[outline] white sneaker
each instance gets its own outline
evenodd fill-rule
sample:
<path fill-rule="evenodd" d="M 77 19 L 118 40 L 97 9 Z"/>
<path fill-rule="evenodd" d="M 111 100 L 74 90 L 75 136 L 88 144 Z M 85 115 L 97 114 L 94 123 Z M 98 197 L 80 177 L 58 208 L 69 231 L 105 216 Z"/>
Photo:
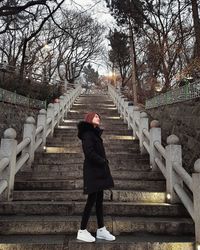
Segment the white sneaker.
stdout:
<path fill-rule="evenodd" d="M 97 229 L 97 233 L 96 236 L 98 239 L 102 239 L 110 241 L 113 241 L 117 238 L 109 232 L 106 228 L 105 226 L 99 229 Z"/>
<path fill-rule="evenodd" d="M 86 229 L 84 230 L 78 230 L 77 237 L 78 240 L 81 240 L 87 242 L 95 242 L 96 238 L 95 240 L 95 236 L 94 238 Z"/>

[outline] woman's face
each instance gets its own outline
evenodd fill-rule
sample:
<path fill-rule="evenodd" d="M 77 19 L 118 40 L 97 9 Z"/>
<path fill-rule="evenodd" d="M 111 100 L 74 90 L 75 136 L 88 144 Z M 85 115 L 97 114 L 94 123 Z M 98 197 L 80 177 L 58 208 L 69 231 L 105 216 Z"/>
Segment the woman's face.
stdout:
<path fill-rule="evenodd" d="M 94 119 L 93 117 L 92 123 L 95 125 L 93 126 L 98 126 L 100 123 L 100 118 L 98 114 L 95 114 Z"/>

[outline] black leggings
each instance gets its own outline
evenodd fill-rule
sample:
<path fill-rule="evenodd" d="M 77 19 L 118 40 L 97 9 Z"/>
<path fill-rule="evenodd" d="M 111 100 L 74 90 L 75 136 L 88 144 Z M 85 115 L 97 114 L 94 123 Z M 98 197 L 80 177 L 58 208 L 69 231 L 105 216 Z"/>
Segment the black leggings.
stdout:
<path fill-rule="evenodd" d="M 89 194 L 87 200 L 84 211 L 82 217 L 81 226 L 81 230 L 82 230 L 86 229 L 87 225 L 91 212 L 93 206 L 96 201 L 96 214 L 97 218 L 98 228 L 100 228 L 104 227 L 103 212 L 103 190 L 101 191 Z"/>

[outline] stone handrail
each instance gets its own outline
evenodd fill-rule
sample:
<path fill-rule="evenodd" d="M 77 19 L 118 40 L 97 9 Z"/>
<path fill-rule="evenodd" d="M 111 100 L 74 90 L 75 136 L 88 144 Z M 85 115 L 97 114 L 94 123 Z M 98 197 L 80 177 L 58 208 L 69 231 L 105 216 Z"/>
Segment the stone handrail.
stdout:
<path fill-rule="evenodd" d="M 148 109 L 155 108 L 163 105 L 167 105 L 179 102 L 181 102 L 194 99 L 195 98 L 200 97 L 200 81 L 196 81 L 196 82 L 190 84 L 186 84 L 186 85 L 169 91 L 165 93 L 163 93 L 152 98 L 147 100 L 145 104 L 145 108 Z"/>
<path fill-rule="evenodd" d="M 200 243 L 200 184 L 200 159 L 196 160 L 194 168 L 195 172 L 190 176 L 188 172 L 182 167 L 182 149 L 180 144 L 179 146 L 179 138 L 175 135 L 170 135 L 167 139 L 167 145 L 165 148 L 161 143 L 161 129 L 158 121 L 155 120 L 150 123 L 150 130 L 149 127 L 149 120 L 147 114 L 139 109 L 137 106 L 129 106 L 129 102 L 112 86 L 108 85 L 108 91 L 118 110 L 120 115 L 124 122 L 128 124 L 128 128 L 133 130 L 133 139 L 139 139 L 140 150 L 141 154 L 149 154 L 150 158 L 150 169 L 153 171 L 161 171 L 166 180 L 166 201 L 172 204 L 175 203 L 182 202 L 192 218 L 195 224 L 195 231 L 196 241 Z M 192 193 L 188 192 L 189 189 Z"/>
<path fill-rule="evenodd" d="M 68 112 L 75 100 L 81 93 L 82 89 L 79 84 L 76 88 L 71 90 L 67 93 L 62 96 L 58 99 L 58 103 L 49 103 L 47 110 L 43 109 L 40 110 L 37 119 L 37 125 L 34 117 L 28 117 L 24 125 L 23 134 L 23 140 L 19 144 L 16 140 L 16 132 L 13 128 L 9 128 L 4 132 L 4 136 L 1 140 L 0 155 L 0 195 L 2 195 L 2 199 L 9 201 L 12 201 L 13 197 L 13 193 L 15 178 L 16 173 L 22 168 L 30 168 L 34 160 L 35 152 L 37 150 L 43 151 L 46 147 L 46 136 L 53 136 L 55 126 L 58 126 L 64 118 L 66 112 Z"/>

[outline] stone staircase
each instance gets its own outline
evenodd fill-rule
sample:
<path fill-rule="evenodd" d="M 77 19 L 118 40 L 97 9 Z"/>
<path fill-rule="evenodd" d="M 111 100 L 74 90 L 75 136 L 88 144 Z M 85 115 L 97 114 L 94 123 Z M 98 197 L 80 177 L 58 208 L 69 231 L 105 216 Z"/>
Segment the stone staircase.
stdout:
<path fill-rule="evenodd" d="M 116 109 L 107 95 L 83 95 L 78 98 L 62 124 L 55 129 L 54 138 L 47 138 L 47 150 L 43 153 L 37 152 L 33 166 L 32 171 L 24 170 L 17 175 L 13 202 L 0 202 L 0 250 L 50 249 L 61 250 L 90 250 L 94 249 L 103 250 L 150 250 L 171 249 L 188 250 L 193 249 L 194 235 L 194 225 L 185 208 L 179 204 L 171 205 L 166 203 L 164 178 L 160 172 L 152 172 L 149 167 L 149 157 L 140 155 L 138 141 L 132 139 L 132 133 L 119 117 Z M 99 240 L 95 243 L 86 243 L 76 240 L 76 234 L 80 224 L 81 214 L 84 208 L 86 198 L 82 190 L 82 173 L 83 155 L 80 142 L 77 137 L 76 123 L 83 119 L 84 113 L 94 110 L 102 116 L 102 126 L 105 130 L 103 134 L 103 139 L 115 185 L 112 202 L 110 198 L 110 191 L 105 192 L 104 210 L 106 227 L 117 236 L 117 240 L 113 242 L 107 242 Z M 96 217 L 92 216 L 87 229 L 95 234 L 96 228 Z"/>

